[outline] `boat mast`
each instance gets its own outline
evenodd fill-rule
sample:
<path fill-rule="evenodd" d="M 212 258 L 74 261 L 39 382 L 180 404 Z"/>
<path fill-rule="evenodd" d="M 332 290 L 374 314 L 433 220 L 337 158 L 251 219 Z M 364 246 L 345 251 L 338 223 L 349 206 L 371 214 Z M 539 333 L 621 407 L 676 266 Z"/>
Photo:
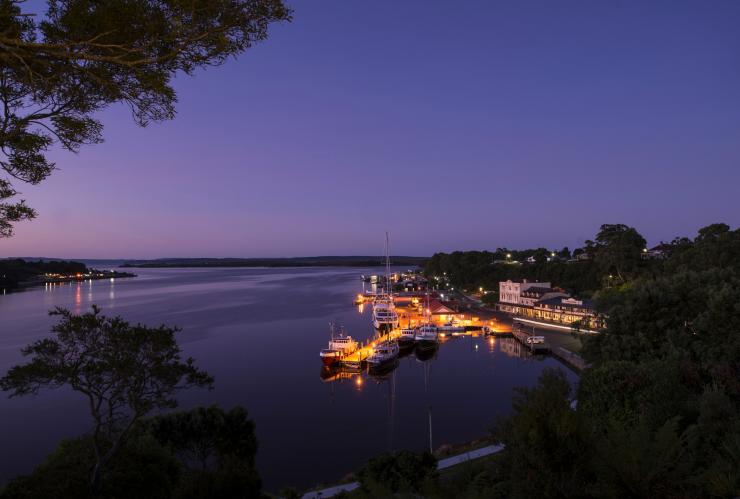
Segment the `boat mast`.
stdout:
<path fill-rule="evenodd" d="M 390 268 L 389 245 L 389 234 L 386 230 L 386 241 L 385 245 L 386 259 L 386 289 L 388 293 L 389 297 L 392 301 L 392 288 L 390 278 Z"/>

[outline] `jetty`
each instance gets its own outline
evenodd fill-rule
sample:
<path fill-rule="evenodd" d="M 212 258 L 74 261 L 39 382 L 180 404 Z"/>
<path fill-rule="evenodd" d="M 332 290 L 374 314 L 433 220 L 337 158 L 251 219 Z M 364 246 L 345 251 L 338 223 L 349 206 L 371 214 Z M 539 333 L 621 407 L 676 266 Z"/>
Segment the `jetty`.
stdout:
<path fill-rule="evenodd" d="M 376 346 L 383 342 L 397 339 L 401 333 L 400 329 L 395 329 L 378 335 L 373 339 L 356 350 L 354 352 L 343 357 L 338 362 L 339 366 L 350 368 L 360 368 L 364 366 L 368 357 L 373 354 Z"/>

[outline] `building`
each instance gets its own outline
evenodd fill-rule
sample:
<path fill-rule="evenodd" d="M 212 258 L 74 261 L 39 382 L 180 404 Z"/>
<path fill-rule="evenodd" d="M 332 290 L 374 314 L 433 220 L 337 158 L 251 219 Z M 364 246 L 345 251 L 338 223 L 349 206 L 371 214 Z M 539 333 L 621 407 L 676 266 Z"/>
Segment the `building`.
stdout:
<path fill-rule="evenodd" d="M 569 326 L 579 321 L 584 329 L 595 329 L 603 327 L 603 319 L 597 314 L 592 301 L 576 299 L 561 291 L 552 288 L 549 283 L 518 281 L 499 282 L 500 291 L 498 309 L 517 317 L 531 319 L 553 324 Z"/>
<path fill-rule="evenodd" d="M 673 247 L 669 244 L 661 242 L 659 245 L 657 245 L 650 249 L 646 248 L 643 251 L 641 255 L 642 259 L 664 259 L 669 257 Z"/>
<path fill-rule="evenodd" d="M 522 292 L 535 287 L 548 289 L 552 289 L 549 282 L 530 282 L 525 279 L 523 280 L 509 280 L 499 283 L 499 302 L 502 304 L 519 305 L 520 303 Z"/>

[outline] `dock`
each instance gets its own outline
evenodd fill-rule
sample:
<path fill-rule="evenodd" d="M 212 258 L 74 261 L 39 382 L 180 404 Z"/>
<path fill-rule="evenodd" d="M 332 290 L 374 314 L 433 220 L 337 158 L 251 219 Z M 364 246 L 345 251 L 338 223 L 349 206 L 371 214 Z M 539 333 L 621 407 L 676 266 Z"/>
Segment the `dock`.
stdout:
<path fill-rule="evenodd" d="M 375 346 L 386 341 L 397 339 L 401 334 L 400 329 L 395 329 L 379 335 L 374 339 L 370 341 L 366 344 L 359 348 L 353 353 L 343 357 L 338 362 L 340 366 L 351 368 L 361 368 L 366 363 L 366 359 L 373 353 Z"/>

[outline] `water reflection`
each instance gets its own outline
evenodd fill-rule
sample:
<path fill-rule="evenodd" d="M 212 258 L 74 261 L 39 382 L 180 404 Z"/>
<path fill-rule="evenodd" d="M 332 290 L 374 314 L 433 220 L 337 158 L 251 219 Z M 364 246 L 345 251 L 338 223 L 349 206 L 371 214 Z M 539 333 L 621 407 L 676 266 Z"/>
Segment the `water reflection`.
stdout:
<path fill-rule="evenodd" d="M 502 352 L 509 357 L 524 359 L 529 359 L 534 356 L 530 349 L 521 344 L 520 342 L 513 338 L 505 337 L 498 340 L 501 352 Z"/>

